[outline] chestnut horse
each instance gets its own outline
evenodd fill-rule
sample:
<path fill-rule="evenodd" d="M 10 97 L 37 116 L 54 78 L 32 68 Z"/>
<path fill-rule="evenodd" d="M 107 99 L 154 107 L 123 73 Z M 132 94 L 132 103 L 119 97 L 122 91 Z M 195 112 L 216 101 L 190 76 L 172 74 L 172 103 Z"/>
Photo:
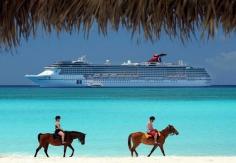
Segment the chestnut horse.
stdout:
<path fill-rule="evenodd" d="M 78 139 L 81 143 L 83 146 L 85 143 L 85 138 L 86 134 L 80 132 L 74 131 L 65 131 L 65 139 L 66 143 L 64 144 L 62 144 L 61 138 L 57 136 L 56 138 L 54 134 L 47 133 L 43 134 L 42 133 L 38 134 L 38 137 L 39 145 L 34 156 L 35 157 L 36 157 L 39 150 L 43 147 L 44 149 L 44 151 L 47 157 L 49 157 L 48 153 L 47 152 L 49 144 L 56 146 L 64 146 L 64 153 L 63 157 L 65 157 L 67 147 L 68 147 L 72 150 L 72 154 L 69 156 L 72 157 L 74 153 L 74 149 L 71 144 L 72 144 L 73 140 L 78 138 Z"/>
<path fill-rule="evenodd" d="M 138 156 L 136 149 L 141 143 L 148 145 L 153 145 L 153 147 L 148 157 L 152 156 L 151 155 L 155 150 L 158 146 L 159 146 L 163 155 L 164 156 L 165 156 L 165 152 L 164 151 L 163 146 L 165 142 L 165 140 L 168 136 L 169 135 L 178 135 L 179 133 L 172 125 L 168 125 L 166 128 L 159 132 L 161 133 L 161 134 L 157 141 L 157 144 L 155 144 L 154 139 L 153 137 L 145 133 L 141 132 L 139 132 L 131 133 L 128 138 L 128 145 L 129 149 L 131 152 L 131 156 L 133 156 L 133 152 L 135 152 L 136 156 Z M 133 145 L 132 147 L 131 142 L 132 140 Z"/>

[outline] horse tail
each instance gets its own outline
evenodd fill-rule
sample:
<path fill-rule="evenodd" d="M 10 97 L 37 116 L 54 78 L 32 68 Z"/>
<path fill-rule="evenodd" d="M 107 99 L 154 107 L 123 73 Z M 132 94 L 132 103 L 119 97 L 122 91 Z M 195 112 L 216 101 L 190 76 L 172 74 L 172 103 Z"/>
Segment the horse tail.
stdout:
<path fill-rule="evenodd" d="M 39 133 L 38 136 L 38 140 L 40 143 L 40 137 L 42 134 L 43 133 Z"/>
<path fill-rule="evenodd" d="M 128 145 L 130 152 L 131 150 L 131 142 L 132 134 L 130 134 L 128 138 Z"/>

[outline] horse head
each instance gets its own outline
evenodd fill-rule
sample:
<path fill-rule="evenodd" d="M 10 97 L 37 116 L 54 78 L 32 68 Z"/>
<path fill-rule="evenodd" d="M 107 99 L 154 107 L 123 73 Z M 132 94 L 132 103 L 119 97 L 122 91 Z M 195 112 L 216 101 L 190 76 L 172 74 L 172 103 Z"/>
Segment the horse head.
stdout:
<path fill-rule="evenodd" d="M 174 135 L 179 135 L 179 133 L 175 128 L 173 125 L 168 125 L 167 129 L 168 129 L 169 134 Z"/>
<path fill-rule="evenodd" d="M 78 139 L 83 146 L 85 144 L 85 140 L 86 134 L 82 133 L 80 133 L 80 136 L 79 134 Z"/>

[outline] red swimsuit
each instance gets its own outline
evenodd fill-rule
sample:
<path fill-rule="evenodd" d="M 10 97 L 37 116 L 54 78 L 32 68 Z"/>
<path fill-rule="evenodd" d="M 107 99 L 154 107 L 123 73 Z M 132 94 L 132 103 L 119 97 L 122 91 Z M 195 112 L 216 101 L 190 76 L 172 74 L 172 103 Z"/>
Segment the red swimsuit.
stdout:
<path fill-rule="evenodd" d="M 153 124 L 152 123 L 148 123 L 147 128 L 147 133 L 153 136 L 154 138 L 155 136 L 158 132 L 157 130 L 153 128 Z"/>

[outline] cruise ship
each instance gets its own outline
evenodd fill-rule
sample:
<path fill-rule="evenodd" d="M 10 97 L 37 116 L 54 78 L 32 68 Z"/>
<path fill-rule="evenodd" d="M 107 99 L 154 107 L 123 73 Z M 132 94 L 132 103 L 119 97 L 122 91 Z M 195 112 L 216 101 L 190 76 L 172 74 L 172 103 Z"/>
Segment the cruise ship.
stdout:
<path fill-rule="evenodd" d="M 24 75 L 29 79 L 41 87 L 189 87 L 210 86 L 211 82 L 211 78 L 207 72 L 204 68 L 198 68 L 186 65 L 181 60 L 176 63 L 166 63 L 162 62 L 162 57 L 167 54 L 154 54 L 152 58 L 145 62 L 139 63 L 134 63 L 129 60 L 120 65 L 116 64 L 112 64 L 108 59 L 104 64 L 91 64 L 86 61 L 85 57 L 82 57 L 77 60 L 73 61 L 65 61 L 57 62 L 51 65 L 44 68 L 44 71 L 36 75 Z"/>

